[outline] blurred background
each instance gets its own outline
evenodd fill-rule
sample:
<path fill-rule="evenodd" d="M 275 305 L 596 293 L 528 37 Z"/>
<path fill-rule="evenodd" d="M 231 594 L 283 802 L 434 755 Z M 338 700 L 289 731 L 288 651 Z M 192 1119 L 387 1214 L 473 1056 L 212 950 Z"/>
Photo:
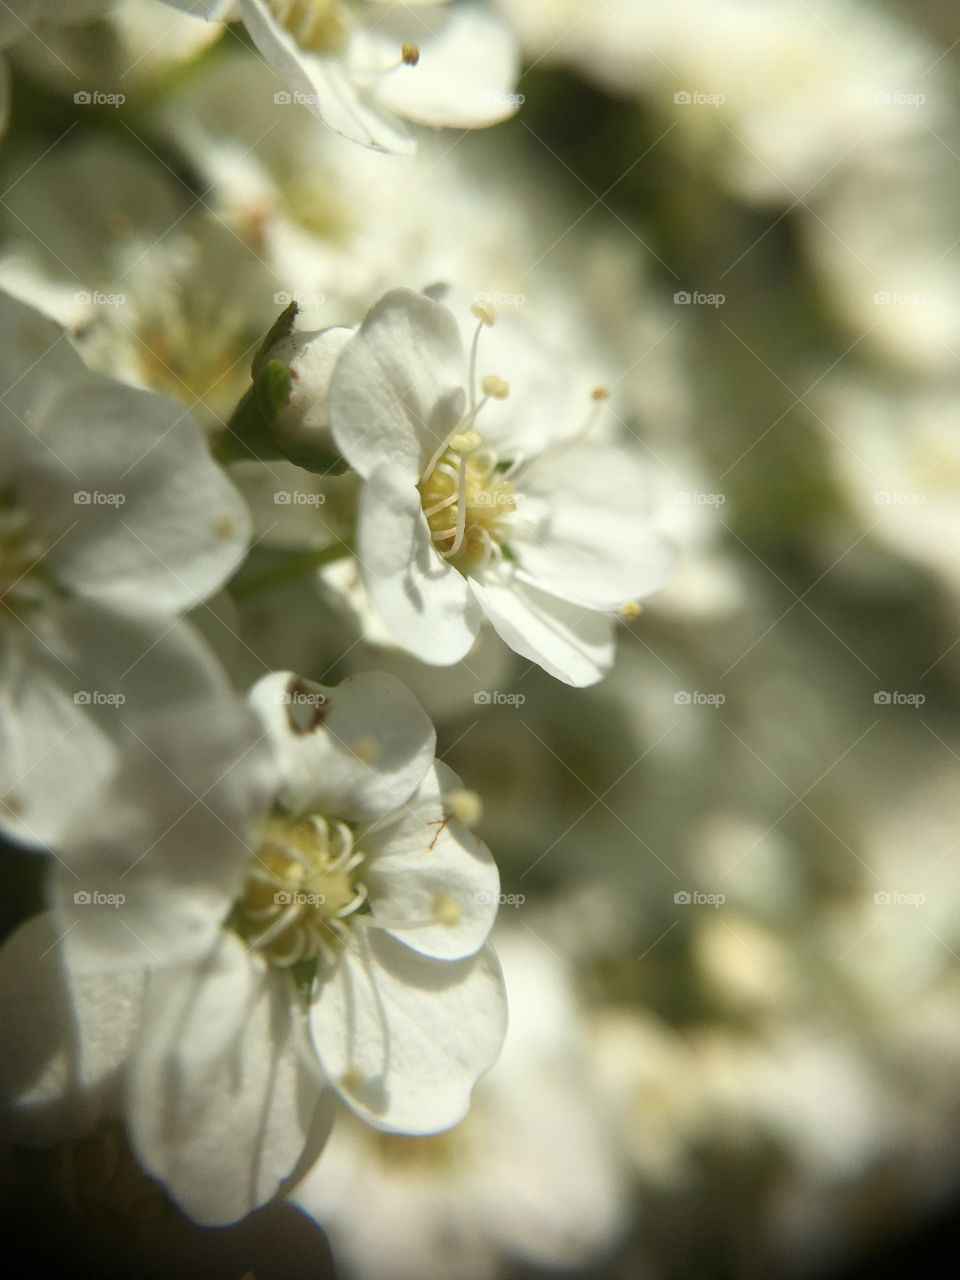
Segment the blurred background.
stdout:
<path fill-rule="evenodd" d="M 45 29 L 10 52 L 11 115 L 0 153 L 0 284 L 65 321 L 91 366 L 181 398 L 212 432 L 247 388 L 251 354 L 280 309 L 296 299 L 304 328 L 356 323 L 385 288 L 449 280 L 512 311 L 610 397 L 599 430 L 648 460 L 651 512 L 679 551 L 675 582 L 622 626 L 616 670 L 594 690 L 566 689 L 488 638 L 456 669 L 423 669 L 379 635 L 349 567 L 288 581 L 283 566 L 349 527 L 355 494 L 350 480 L 290 474 L 324 501 L 278 513 L 275 472 L 249 462 L 232 468 L 260 522 L 254 570 L 276 580 L 268 591 L 229 590 L 195 620 L 244 688 L 267 667 L 292 667 L 328 683 L 353 670 L 385 666 L 408 681 L 437 722 L 443 756 L 484 798 L 481 831 L 500 863 L 505 899 L 497 932 L 512 1006 L 509 1045 L 460 1128 L 427 1140 L 377 1135 L 341 1117 L 328 1150 L 291 1199 L 228 1231 L 198 1231 L 140 1183 L 117 1134 L 68 1155 L 76 1176 L 64 1194 L 62 1153 L 9 1154 L 4 1175 L 37 1265 L 65 1240 L 73 1274 L 441 1278 L 581 1276 L 678 1280 L 956 1275 L 960 1254 L 960 772 L 960 14 L 948 0 L 673 0 L 500 0 L 525 52 L 518 116 L 483 134 L 424 134 L 416 161 L 361 152 L 289 102 L 242 34 L 183 18 L 151 0 L 123 0 L 104 21 Z M 18 887 L 2 906 L 6 929 L 41 900 L 33 861 L 10 852 Z"/>

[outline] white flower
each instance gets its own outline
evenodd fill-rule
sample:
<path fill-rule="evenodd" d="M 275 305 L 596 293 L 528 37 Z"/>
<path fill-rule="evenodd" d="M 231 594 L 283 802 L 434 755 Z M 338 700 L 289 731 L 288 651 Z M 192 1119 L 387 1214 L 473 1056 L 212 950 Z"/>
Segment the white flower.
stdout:
<path fill-rule="evenodd" d="M 451 1133 L 421 1139 L 380 1137 L 340 1115 L 323 1159 L 291 1193 L 291 1199 L 315 1218 L 329 1234 L 337 1265 L 357 1280 L 393 1280 L 398 1277 L 444 1280 L 451 1275 L 453 1257 L 458 1280 L 494 1280 L 510 1259 L 541 1268 L 571 1269 L 596 1260 L 616 1242 L 623 1223 L 622 1171 L 607 1129 L 609 1117 L 585 1062 L 585 1022 L 576 1006 L 565 967 L 538 940 L 517 928 L 497 934 L 511 1007 L 511 1032 L 500 1061 L 477 1091 L 471 1115 Z"/>
<path fill-rule="evenodd" d="M 383 0 L 236 0 L 235 14 L 243 20 L 260 53 L 291 90 L 283 99 L 304 104 L 340 134 L 367 147 L 393 152 L 414 151 L 414 140 L 403 119 L 426 125 L 468 128 L 490 125 L 511 116 L 518 102 L 513 90 L 518 70 L 517 52 L 506 25 L 482 3 L 450 3 L 446 0 L 408 0 L 403 5 Z M 214 0 L 165 0 L 176 7 L 212 20 L 223 16 L 225 5 Z"/>
<path fill-rule="evenodd" d="M 339 450 L 365 481 L 359 516 L 358 557 L 372 598 L 400 642 L 427 663 L 447 666 L 467 654 L 485 615 L 510 647 L 568 684 L 586 685 L 600 679 L 613 662 L 613 611 L 660 588 L 667 576 L 669 559 L 644 514 L 645 471 L 627 450 L 585 439 L 606 393 L 597 389 L 593 407 L 578 415 L 566 368 L 516 322 L 489 329 L 494 310 L 484 303 L 475 304 L 476 330 L 466 343 L 454 313 L 429 297 L 402 289 L 389 292 L 371 311 L 338 360 L 330 388 L 330 422 Z"/>
<path fill-rule="evenodd" d="M 0 826 L 30 843 L 56 842 L 73 803 L 86 796 L 108 767 L 117 709 L 128 700 L 134 713 L 214 687 L 220 678 L 194 638 L 172 626 L 174 617 L 204 600 L 230 576 L 247 547 L 250 520 L 239 494 L 207 455 L 198 429 L 181 404 L 89 374 L 58 324 L 0 292 L 0 699 L 4 713 L 0 722 Z"/>
<path fill-rule="evenodd" d="M 467 1111 L 471 1088 L 499 1053 L 506 1027 L 502 977 L 487 938 L 497 910 L 499 879 L 491 855 L 463 825 L 476 816 L 477 800 L 434 755 L 435 731 L 409 693 L 393 677 L 369 673 L 329 690 L 281 672 L 262 679 L 250 694 L 258 725 L 224 729 L 227 708 L 160 726 L 140 752 L 133 751 L 106 799 L 74 832 L 52 877 L 58 929 L 70 931 L 70 966 L 85 977 L 150 970 L 126 1084 L 126 1120 L 138 1158 L 197 1222 L 233 1222 L 273 1196 L 288 1176 L 312 1163 L 328 1131 L 335 1092 L 365 1121 L 385 1130 L 428 1134 L 456 1124 Z"/>

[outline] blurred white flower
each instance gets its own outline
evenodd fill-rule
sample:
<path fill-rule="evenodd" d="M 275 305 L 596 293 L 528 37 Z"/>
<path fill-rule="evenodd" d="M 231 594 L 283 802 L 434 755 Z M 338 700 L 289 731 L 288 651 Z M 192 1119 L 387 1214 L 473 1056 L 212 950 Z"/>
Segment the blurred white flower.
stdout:
<path fill-rule="evenodd" d="M 172 634 L 172 619 L 216 592 L 242 559 L 249 541 L 249 518 L 240 495 L 208 456 L 195 423 L 178 403 L 97 377 L 88 372 L 59 325 L 2 293 L 0 307 L 3 460 L 0 464 L 0 675 L 4 708 L 0 823 L 28 843 L 55 842 L 72 803 L 91 791 L 106 765 L 107 727 L 129 695 L 133 711 L 171 699 L 179 680 L 186 694 L 217 680 L 195 642 Z"/>
<path fill-rule="evenodd" d="M 608 1128 L 611 1119 L 584 1055 L 587 1027 L 574 999 L 565 965 L 533 937 L 513 927 L 497 933 L 511 1011 L 511 1031 L 498 1064 L 477 1090 L 470 1116 L 448 1134 L 420 1139 L 375 1134 L 340 1116 L 323 1158 L 290 1196 L 329 1232 L 337 1263 L 356 1280 L 387 1280 L 414 1275 L 442 1280 L 454 1271 L 463 1280 L 494 1280 L 508 1259 L 536 1267 L 572 1269 L 593 1261 L 616 1244 L 623 1221 L 621 1170 Z M 379 1230 L 369 1231 L 371 1216 Z"/>
<path fill-rule="evenodd" d="M 451 3 L 447 0 L 408 0 L 402 5 L 381 0 L 358 4 L 348 0 L 236 0 L 235 15 L 243 20 L 260 53 L 289 88 L 277 100 L 304 105 L 342 135 L 367 147 L 390 152 L 413 152 L 416 142 L 403 120 L 439 127 L 474 128 L 494 124 L 516 111 L 517 52 L 507 26 L 483 3 Z M 214 0 L 165 0 L 171 6 L 214 20 L 224 15 L 225 5 Z"/>
<path fill-rule="evenodd" d="M 127 1083 L 126 1119 L 139 1160 L 197 1222 L 233 1222 L 273 1196 L 287 1177 L 310 1166 L 330 1128 L 332 1089 L 366 1122 L 387 1131 L 430 1134 L 456 1124 L 468 1110 L 471 1088 L 496 1058 L 503 1040 L 506 1014 L 499 963 L 486 940 L 496 914 L 500 881 L 490 853 L 463 825 L 476 818 L 478 801 L 434 755 L 435 734 L 425 715 L 398 680 L 368 673 L 329 690 L 279 671 L 262 679 L 250 694 L 256 722 L 225 732 L 230 706 L 156 728 L 115 781 L 106 802 L 64 844 L 53 887 L 58 927 L 71 931 L 70 964 L 78 974 L 149 972 Z M 221 1146 L 225 1125 L 232 1133 L 229 1154 Z"/>
<path fill-rule="evenodd" d="M 660 587 L 667 577 L 670 557 L 656 537 L 642 506 L 647 474 L 626 450 L 585 439 L 607 393 L 599 389 L 577 422 L 568 369 L 515 322 L 491 328 L 495 311 L 485 302 L 474 304 L 475 331 L 466 344 L 455 314 L 429 296 L 396 289 L 374 307 L 337 362 L 330 388 L 330 419 L 335 440 L 345 458 L 365 480 L 358 522 L 358 558 L 372 599 L 399 641 L 424 661 L 444 666 L 466 655 L 485 615 L 510 647 L 568 684 L 585 685 L 600 679 L 613 662 L 613 612 Z"/>

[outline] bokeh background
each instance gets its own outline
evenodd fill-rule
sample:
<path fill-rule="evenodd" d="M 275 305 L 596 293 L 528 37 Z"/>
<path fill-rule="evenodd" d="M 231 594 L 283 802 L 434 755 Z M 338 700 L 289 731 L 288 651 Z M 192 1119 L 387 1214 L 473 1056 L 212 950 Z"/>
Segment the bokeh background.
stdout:
<path fill-rule="evenodd" d="M 363 667 L 388 667 L 409 682 L 437 721 L 444 758 L 484 797 L 482 832 L 500 863 L 506 896 L 498 932 L 513 1012 L 509 1045 L 459 1129 L 432 1139 L 385 1138 L 342 1120 L 322 1161 L 285 1205 L 228 1231 L 199 1232 L 96 1145 L 69 1155 L 76 1176 L 64 1196 L 61 1154 L 5 1157 L 4 1177 L 38 1272 L 52 1247 L 69 1249 L 74 1273 L 357 1277 L 368 1280 L 574 1275 L 645 1280 L 738 1280 L 845 1275 L 955 1275 L 959 1253 L 950 1215 L 960 1189 L 960 14 L 949 0 L 501 0 L 525 52 L 519 115 L 494 131 L 424 135 L 416 161 L 362 153 L 274 94 L 282 89 L 236 28 L 223 34 L 147 0 L 123 0 L 108 19 L 83 27 L 40 29 L 11 53 L 12 113 L 0 154 L 0 284 L 69 323 L 89 364 L 181 398 L 213 432 L 245 391 L 253 349 L 286 301 L 298 300 L 304 327 L 356 323 L 385 288 L 447 280 L 513 310 L 610 397 L 600 429 L 647 459 L 650 492 L 636 495 L 678 548 L 674 583 L 622 626 L 616 670 L 594 690 L 567 690 L 489 639 L 453 671 L 420 668 L 372 631 L 350 568 L 290 579 L 283 567 L 348 527 L 355 495 L 350 480 L 288 475 L 325 499 L 295 511 L 276 507 L 277 469 L 244 462 L 233 469 L 260 520 L 253 578 L 277 573 L 269 591 L 230 590 L 194 619 L 243 686 L 273 666 L 329 681 Z M 12 852 L 6 928 L 41 899 L 33 862 Z"/>

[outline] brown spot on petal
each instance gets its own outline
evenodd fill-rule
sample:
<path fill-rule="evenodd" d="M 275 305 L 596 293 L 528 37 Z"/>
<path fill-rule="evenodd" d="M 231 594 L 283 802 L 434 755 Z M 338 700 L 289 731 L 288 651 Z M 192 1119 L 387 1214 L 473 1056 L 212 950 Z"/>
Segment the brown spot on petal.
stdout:
<path fill-rule="evenodd" d="M 293 732 L 301 736 L 314 731 L 322 726 L 328 713 L 329 707 L 326 696 L 317 685 L 298 677 L 289 682 L 285 700 L 288 724 Z"/>

